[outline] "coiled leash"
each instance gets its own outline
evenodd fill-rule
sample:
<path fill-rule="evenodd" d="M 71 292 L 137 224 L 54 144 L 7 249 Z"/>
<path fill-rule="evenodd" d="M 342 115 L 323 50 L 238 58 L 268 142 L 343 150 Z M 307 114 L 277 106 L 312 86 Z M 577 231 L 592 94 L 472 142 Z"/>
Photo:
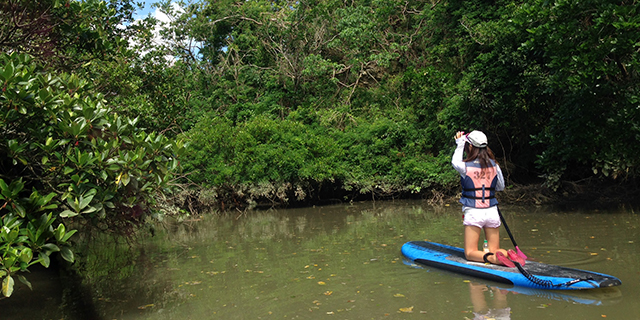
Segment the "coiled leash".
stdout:
<path fill-rule="evenodd" d="M 532 274 L 522 267 L 520 263 L 515 261 L 512 261 L 518 269 L 522 275 L 526 277 L 527 279 L 533 283 L 543 287 L 568 287 L 579 282 L 586 281 L 595 288 L 599 287 L 591 282 L 596 280 L 591 277 L 583 278 L 578 278 L 573 280 L 558 284 L 553 284 L 553 282 L 549 280 L 540 279 Z"/>

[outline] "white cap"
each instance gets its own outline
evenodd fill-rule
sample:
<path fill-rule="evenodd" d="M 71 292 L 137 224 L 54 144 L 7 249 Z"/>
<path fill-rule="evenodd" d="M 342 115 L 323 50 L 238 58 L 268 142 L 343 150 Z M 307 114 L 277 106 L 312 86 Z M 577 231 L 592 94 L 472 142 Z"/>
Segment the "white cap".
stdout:
<path fill-rule="evenodd" d="M 486 136 L 483 132 L 475 130 L 466 135 L 466 138 L 469 143 L 475 147 L 479 148 L 483 148 L 487 146 L 487 138 Z"/>

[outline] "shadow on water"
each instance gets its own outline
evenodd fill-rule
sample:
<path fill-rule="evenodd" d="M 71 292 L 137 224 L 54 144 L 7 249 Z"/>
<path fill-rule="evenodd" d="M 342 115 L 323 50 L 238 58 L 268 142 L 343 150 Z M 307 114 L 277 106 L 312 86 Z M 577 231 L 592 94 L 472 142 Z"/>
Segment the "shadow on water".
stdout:
<path fill-rule="evenodd" d="M 24 320 L 43 319 L 102 319 L 95 306 L 89 287 L 83 285 L 80 277 L 73 271 L 67 270 L 67 262 L 52 259 L 49 268 L 45 268 L 40 265 L 35 265 L 30 268 L 30 272 L 27 276 L 34 290 L 30 290 L 27 286 L 20 282 L 16 282 L 12 297 L 0 299 L 0 319 Z"/>
<path fill-rule="evenodd" d="M 572 292 L 536 291 L 468 278 L 447 272 L 412 268 L 403 264 L 400 247 L 409 240 L 425 240 L 458 246 L 463 242 L 459 207 L 432 207 L 420 201 L 396 201 L 392 202 L 371 202 L 317 207 L 249 212 L 243 215 L 205 215 L 190 221 L 170 222 L 157 226 L 156 237 L 143 237 L 140 244 L 134 246 L 102 236 L 78 240 L 86 244 L 77 266 L 82 272 L 82 282 L 75 296 L 66 294 L 69 290 L 53 270 L 39 270 L 28 276 L 34 285 L 34 291 L 17 289 L 12 298 L 0 300 L 0 319 L 254 319 L 277 318 L 325 319 L 329 314 L 351 319 L 466 319 L 485 309 L 475 307 L 473 302 L 481 291 L 489 310 L 499 294 L 504 294 L 510 313 L 521 319 L 541 319 L 562 316 L 584 318 L 606 316 L 630 319 L 640 313 L 640 307 L 632 302 L 640 298 L 640 274 L 631 267 L 640 264 L 638 245 L 640 222 L 637 214 L 626 212 L 574 212 L 564 213 L 542 208 L 504 207 L 503 213 L 521 248 L 534 259 L 550 264 L 578 265 L 582 268 L 618 276 L 624 282 L 620 289 Z M 511 246 L 503 229 L 503 246 Z M 79 303 L 78 291 L 89 304 Z"/>

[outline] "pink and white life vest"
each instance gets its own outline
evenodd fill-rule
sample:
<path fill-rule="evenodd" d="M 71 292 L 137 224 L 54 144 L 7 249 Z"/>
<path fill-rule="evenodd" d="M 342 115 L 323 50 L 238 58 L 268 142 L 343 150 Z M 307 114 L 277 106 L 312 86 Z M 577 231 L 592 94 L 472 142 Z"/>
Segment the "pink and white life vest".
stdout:
<path fill-rule="evenodd" d="M 490 167 L 482 169 L 479 162 L 475 161 L 465 163 L 466 169 L 466 177 L 461 177 L 462 193 L 460 201 L 465 207 L 486 208 L 499 204 L 495 196 L 497 180 L 497 170 L 495 162 L 492 159 Z"/>

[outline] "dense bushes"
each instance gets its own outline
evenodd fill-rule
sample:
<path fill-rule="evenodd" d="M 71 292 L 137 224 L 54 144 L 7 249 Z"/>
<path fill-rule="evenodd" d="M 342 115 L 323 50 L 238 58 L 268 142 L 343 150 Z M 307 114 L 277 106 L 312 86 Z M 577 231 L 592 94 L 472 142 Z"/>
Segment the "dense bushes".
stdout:
<path fill-rule="evenodd" d="M 232 192 L 240 201 L 245 197 L 252 201 L 268 198 L 277 201 L 308 201 L 321 194 L 320 186 L 333 189 L 332 196 L 340 195 L 352 198 L 365 193 L 367 198 L 398 196 L 420 192 L 428 187 L 449 188 L 456 179 L 449 169 L 450 155 L 436 156 L 426 153 L 418 130 L 406 123 L 400 124 L 384 118 L 374 122 L 348 126 L 343 130 L 316 125 L 310 126 L 294 120 L 275 120 L 262 116 L 235 126 L 230 121 L 219 118 L 204 118 L 187 134 L 191 140 L 192 153 L 186 155 L 185 170 L 194 172 L 189 178 L 202 187 L 220 190 L 220 201 L 230 196 L 222 192 Z"/>
<path fill-rule="evenodd" d="M 71 221 L 94 226 L 104 231 L 127 235 L 150 216 L 160 214 L 156 207 L 156 199 L 167 190 L 184 147 L 181 143 L 170 141 L 161 134 L 145 132 L 136 127 L 136 120 L 120 116 L 107 106 L 101 94 L 88 90 L 88 82 L 73 74 L 44 72 L 27 54 L 0 54 L 0 82 L 2 86 L 0 97 L 0 274 L 3 279 L 2 293 L 7 297 L 12 294 L 13 276 L 36 262 L 48 267 L 50 254 L 59 250 L 66 261 L 74 261 L 74 256 L 68 241 L 75 232 L 65 228 Z"/>

